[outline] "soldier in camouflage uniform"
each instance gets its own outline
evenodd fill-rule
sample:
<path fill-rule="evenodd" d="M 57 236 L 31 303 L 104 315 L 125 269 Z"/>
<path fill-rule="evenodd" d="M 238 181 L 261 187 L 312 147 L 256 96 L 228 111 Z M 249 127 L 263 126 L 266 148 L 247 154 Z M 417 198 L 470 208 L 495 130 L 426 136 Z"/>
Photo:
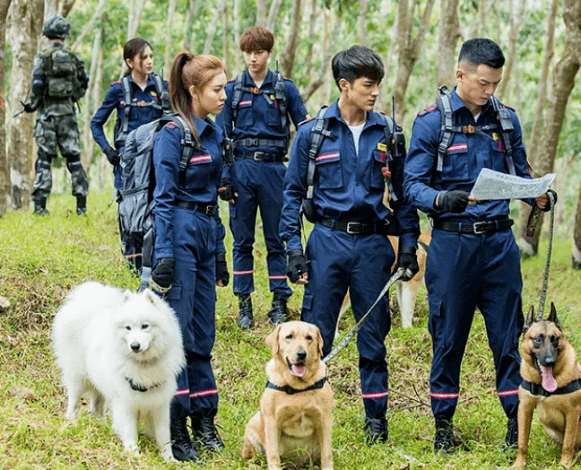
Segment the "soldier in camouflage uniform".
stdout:
<path fill-rule="evenodd" d="M 64 49 L 64 39 L 69 35 L 70 25 L 63 17 L 56 15 L 49 18 L 44 22 L 42 32 L 50 41 L 49 47 L 35 57 L 30 100 L 24 107 L 26 112 L 38 111 L 34 134 L 37 145 L 36 177 L 33 188 L 34 214 L 47 215 L 46 202 L 52 187 L 51 160 L 57 158 L 57 144 L 61 154 L 67 160 L 67 167 L 71 174 L 72 182 L 72 194 L 77 198 L 77 215 L 86 214 L 86 200 L 88 193 L 88 182 L 86 173 L 81 164 L 81 151 L 75 104 L 86 92 L 89 80 L 82 61 L 79 56 Z"/>

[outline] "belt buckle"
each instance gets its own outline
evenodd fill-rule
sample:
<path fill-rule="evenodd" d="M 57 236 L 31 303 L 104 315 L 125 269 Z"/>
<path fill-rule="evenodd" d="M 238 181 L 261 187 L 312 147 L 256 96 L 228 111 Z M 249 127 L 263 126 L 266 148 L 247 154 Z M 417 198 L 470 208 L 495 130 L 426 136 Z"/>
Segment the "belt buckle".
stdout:
<path fill-rule="evenodd" d="M 362 224 L 359 222 L 347 222 L 347 225 L 346 230 L 347 234 L 354 235 L 360 234 L 362 231 Z"/>
<path fill-rule="evenodd" d="M 216 211 L 216 206 L 212 205 L 208 205 L 205 210 L 206 215 L 212 217 L 215 215 Z"/>
<path fill-rule="evenodd" d="M 487 232 L 488 227 L 488 223 L 485 221 L 480 221 L 482 222 L 477 222 L 473 224 L 473 228 L 474 234 L 483 234 Z"/>
<path fill-rule="evenodd" d="M 254 152 L 253 156 L 253 160 L 256 161 L 264 161 L 264 157 L 268 155 L 267 153 L 256 151 L 258 152 Z"/>

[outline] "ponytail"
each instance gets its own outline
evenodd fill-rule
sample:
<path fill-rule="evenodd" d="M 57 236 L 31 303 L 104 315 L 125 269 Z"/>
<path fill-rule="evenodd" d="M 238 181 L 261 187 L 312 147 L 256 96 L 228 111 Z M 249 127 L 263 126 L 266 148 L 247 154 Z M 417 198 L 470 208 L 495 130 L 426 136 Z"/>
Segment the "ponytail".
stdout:
<path fill-rule="evenodd" d="M 195 123 L 195 116 L 193 107 L 192 96 L 190 90 L 192 86 L 199 91 L 217 74 L 226 71 L 221 61 L 217 57 L 209 55 L 195 55 L 186 51 L 177 54 L 173 63 L 170 76 L 170 99 L 172 110 L 180 115 L 186 122 L 190 128 L 194 136 L 195 141 L 199 144 L 199 139 Z"/>

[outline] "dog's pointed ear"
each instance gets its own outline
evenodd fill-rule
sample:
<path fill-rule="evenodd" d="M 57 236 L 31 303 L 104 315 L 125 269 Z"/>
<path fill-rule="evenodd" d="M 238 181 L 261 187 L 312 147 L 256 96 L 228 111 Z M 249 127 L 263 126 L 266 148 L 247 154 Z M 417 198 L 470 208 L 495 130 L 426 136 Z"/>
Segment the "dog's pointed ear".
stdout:
<path fill-rule="evenodd" d="M 523 331 L 523 335 L 528 330 L 534 321 L 534 306 L 531 306 L 525 320 Z"/>
<path fill-rule="evenodd" d="M 560 330 L 562 330 L 561 326 L 557 317 L 557 313 L 556 308 L 553 302 L 551 302 L 551 308 L 550 313 L 548 319 L 549 322 L 553 322 L 557 327 Z"/>
<path fill-rule="evenodd" d="M 278 325 L 265 339 L 266 344 L 270 347 L 273 355 L 277 354 L 279 350 L 279 341 L 278 339 L 280 330 L 282 326 L 283 325 Z"/>

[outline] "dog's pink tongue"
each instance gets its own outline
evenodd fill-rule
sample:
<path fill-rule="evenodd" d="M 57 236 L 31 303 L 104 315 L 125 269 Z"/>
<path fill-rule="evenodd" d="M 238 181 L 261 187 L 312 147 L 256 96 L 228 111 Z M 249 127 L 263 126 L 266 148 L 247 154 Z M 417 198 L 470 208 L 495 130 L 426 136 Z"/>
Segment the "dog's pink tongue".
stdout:
<path fill-rule="evenodd" d="M 539 364 L 542 377 L 542 386 L 546 391 L 551 393 L 555 391 L 558 387 L 557 382 L 554 378 L 552 372 L 552 367 L 545 367 Z"/>
<path fill-rule="evenodd" d="M 302 366 L 292 365 L 292 373 L 297 376 L 301 377 L 304 375 L 305 371 L 305 366 Z"/>

